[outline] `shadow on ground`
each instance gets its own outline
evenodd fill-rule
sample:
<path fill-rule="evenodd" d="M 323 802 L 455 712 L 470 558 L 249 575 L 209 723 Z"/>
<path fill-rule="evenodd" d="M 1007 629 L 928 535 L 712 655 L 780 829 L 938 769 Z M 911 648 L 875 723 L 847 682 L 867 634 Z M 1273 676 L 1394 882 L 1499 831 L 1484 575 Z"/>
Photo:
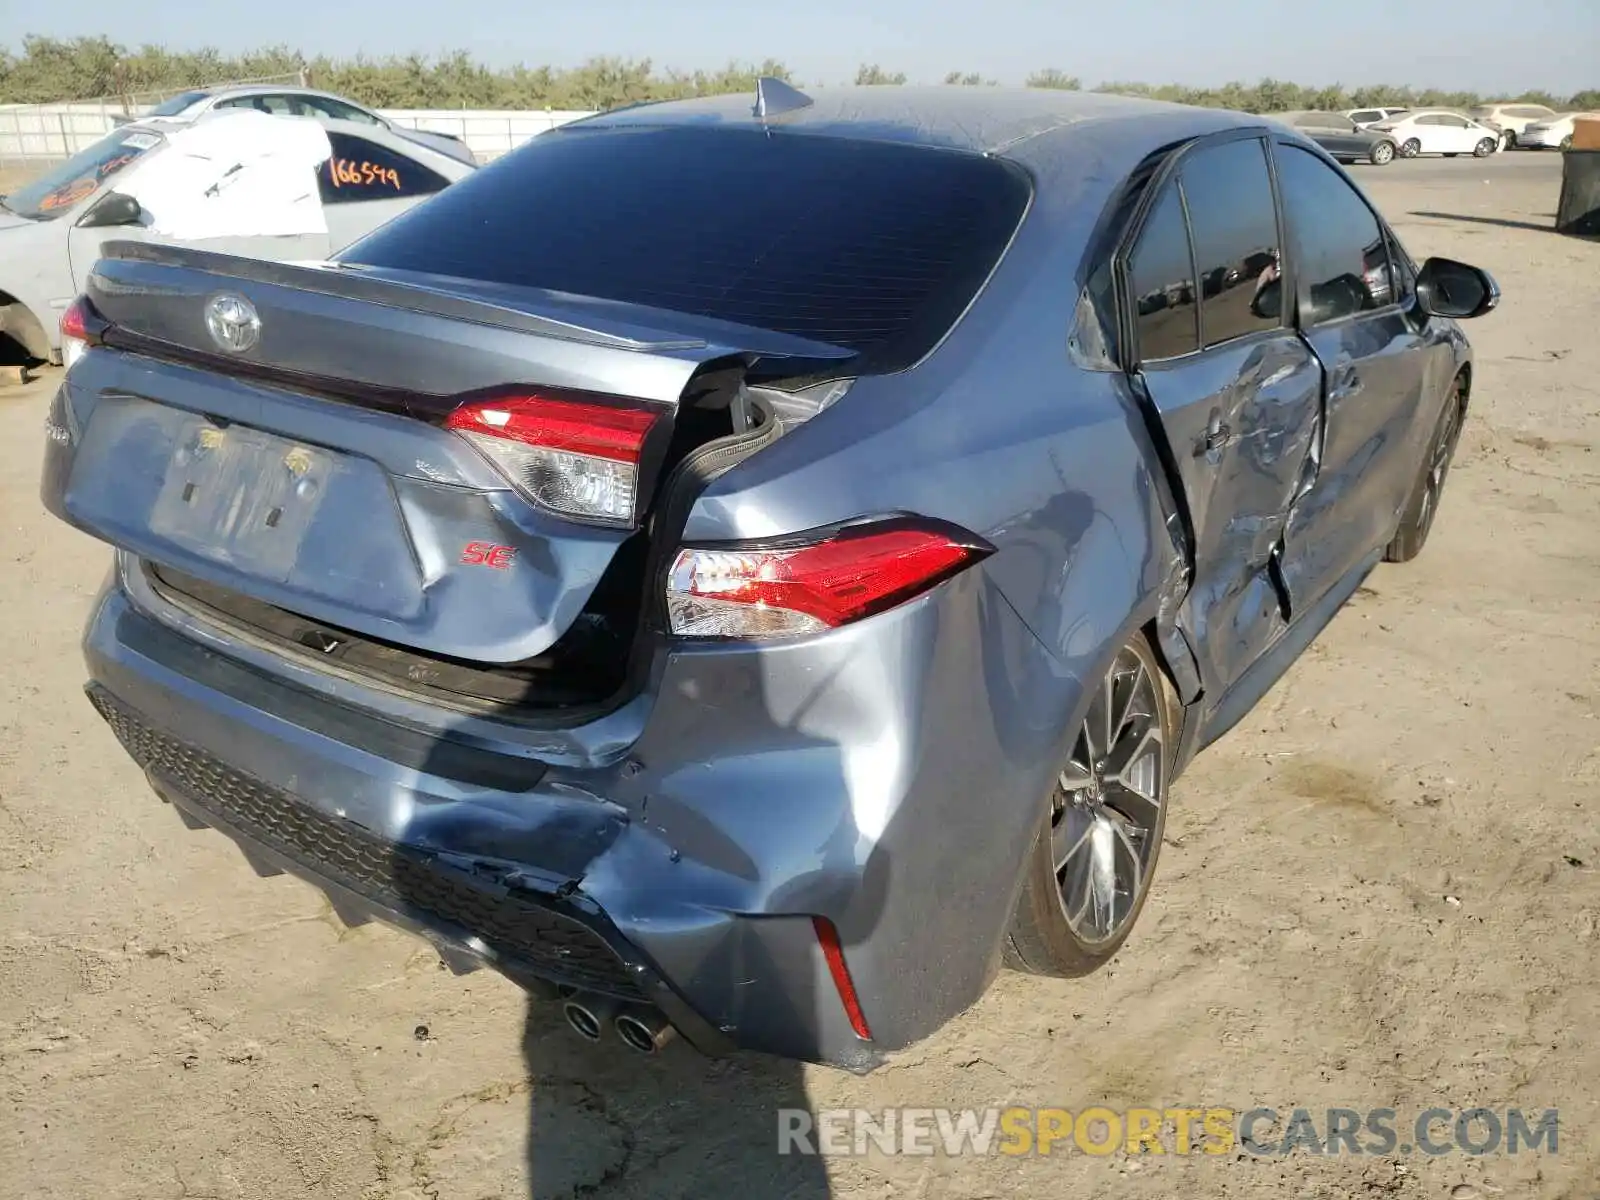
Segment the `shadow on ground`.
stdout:
<path fill-rule="evenodd" d="M 1429 211 L 1413 210 L 1407 215 L 1447 221 L 1455 221 L 1551 233 L 1557 232 L 1553 223 L 1541 224 L 1515 219 Z"/>
<path fill-rule="evenodd" d="M 654 1057 L 644 1057 L 613 1039 L 596 1046 L 582 1041 L 566 1025 L 556 1003 L 530 1000 L 522 1049 L 531 1092 L 526 1147 L 528 1194 L 535 1200 L 587 1196 L 708 1198 L 720 1195 L 763 1200 L 767 1197 L 822 1200 L 831 1194 L 822 1161 L 815 1156 L 778 1154 L 778 1110 L 809 1107 L 799 1065 L 756 1055 L 710 1060 L 678 1042 Z"/>

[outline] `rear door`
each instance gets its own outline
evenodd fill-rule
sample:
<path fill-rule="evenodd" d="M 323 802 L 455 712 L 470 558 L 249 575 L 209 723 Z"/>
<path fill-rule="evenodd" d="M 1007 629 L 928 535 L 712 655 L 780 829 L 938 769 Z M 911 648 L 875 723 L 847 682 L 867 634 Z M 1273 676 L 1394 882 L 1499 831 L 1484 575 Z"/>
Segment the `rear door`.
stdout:
<path fill-rule="evenodd" d="M 368 138 L 329 131 L 332 154 L 318 171 L 318 182 L 327 221 L 330 246 L 334 253 L 450 184 L 450 180 L 414 158 Z"/>
<path fill-rule="evenodd" d="M 1315 484 L 1297 507 L 1287 541 L 1283 570 L 1292 592 L 1314 598 L 1332 586 L 1386 540 L 1413 481 L 1421 440 L 1431 425 L 1420 404 L 1427 366 L 1422 340 L 1406 308 L 1408 284 L 1403 266 L 1392 259 L 1387 235 L 1373 210 L 1342 173 L 1305 148 L 1279 143 L 1275 152 L 1297 284 L 1300 325 L 1326 380 L 1325 423 Z"/>
<path fill-rule="evenodd" d="M 1283 302 L 1281 239 L 1265 143 L 1250 135 L 1201 143 L 1186 152 L 1174 174 L 1161 183 L 1124 267 L 1138 353 L 1137 376 L 1161 423 L 1182 481 L 1193 545 L 1193 577 L 1182 618 L 1201 650 L 1207 682 L 1220 696 L 1284 631 L 1291 605 L 1277 572 L 1291 510 L 1308 471 L 1320 407 L 1321 369 L 1289 324 Z"/>

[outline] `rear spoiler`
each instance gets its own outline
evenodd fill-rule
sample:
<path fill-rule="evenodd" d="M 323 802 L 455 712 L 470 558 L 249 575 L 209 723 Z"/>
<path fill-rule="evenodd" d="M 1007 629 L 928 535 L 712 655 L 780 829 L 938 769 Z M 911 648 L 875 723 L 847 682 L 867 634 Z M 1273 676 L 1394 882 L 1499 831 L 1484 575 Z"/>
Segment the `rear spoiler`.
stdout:
<path fill-rule="evenodd" d="M 137 284 L 114 265 L 120 263 L 191 269 L 238 280 L 276 286 L 604 348 L 654 354 L 695 351 L 712 346 L 736 346 L 752 357 L 776 357 L 839 363 L 857 357 L 855 351 L 834 344 L 690 314 L 542 289 L 506 286 L 444 276 L 386 270 L 345 263 L 281 263 L 203 250 L 186 246 L 114 239 L 104 243 L 95 271 L 98 285 L 107 291 Z"/>

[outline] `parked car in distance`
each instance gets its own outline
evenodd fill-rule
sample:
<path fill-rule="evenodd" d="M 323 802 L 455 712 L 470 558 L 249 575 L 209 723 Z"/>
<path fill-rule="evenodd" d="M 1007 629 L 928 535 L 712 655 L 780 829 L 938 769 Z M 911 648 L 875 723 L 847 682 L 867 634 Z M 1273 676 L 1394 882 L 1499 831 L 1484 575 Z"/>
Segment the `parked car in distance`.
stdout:
<path fill-rule="evenodd" d="M 1501 135 L 1499 131 L 1460 113 L 1445 109 L 1409 110 L 1404 115 L 1386 120 L 1369 127 L 1390 137 L 1396 142 L 1400 156 L 1406 158 L 1436 154 L 1451 157 L 1463 154 L 1485 157 L 1496 152 L 1501 146 Z"/>
<path fill-rule="evenodd" d="M 188 122 L 146 118 L 120 127 L 51 171 L 0 199 L 0 329 L 38 360 L 59 355 L 61 315 L 83 287 L 106 240 L 200 241 L 217 250 L 276 260 L 320 260 L 476 169 L 375 125 L 331 119 L 311 126 L 247 111 L 222 110 Z M 283 149 L 269 142 L 274 134 L 314 145 L 323 161 L 296 177 L 291 170 L 264 161 Z M 308 201 L 321 212 L 291 225 L 269 224 L 313 188 Z M 218 228 L 215 212 L 194 223 L 199 208 L 219 209 L 231 204 L 231 217 Z M 216 133 L 198 158 L 187 152 L 208 133 Z M 163 199 L 153 209 L 148 190 L 160 192 Z M 260 169 L 239 175 L 246 164 Z M 205 189 L 216 189 L 204 204 Z"/>
<path fill-rule="evenodd" d="M 1570 113 L 1526 125 L 1519 136 L 1518 145 L 1530 149 L 1568 149 L 1572 143 L 1575 121 L 1579 118 L 1589 118 L 1600 119 L 1600 113 Z"/>
<path fill-rule="evenodd" d="M 1359 127 L 1366 128 L 1383 121 L 1390 120 L 1409 111 L 1403 107 L 1374 107 L 1370 108 L 1350 110 L 1343 114 Z"/>
<path fill-rule="evenodd" d="M 246 108 L 274 115 L 309 118 L 324 121 L 345 121 L 380 127 L 395 135 L 471 165 L 477 165 L 476 158 L 464 141 L 449 134 L 400 126 L 381 114 L 343 97 L 314 89 L 277 85 L 238 85 L 226 87 L 194 89 L 169 98 L 146 112 L 143 117 L 163 117 L 176 120 L 191 120 L 211 111 Z M 126 123 L 127 118 L 118 118 L 118 123 Z"/>
<path fill-rule="evenodd" d="M 1504 148 L 1511 149 L 1522 145 L 1526 127 L 1534 123 L 1546 123 L 1557 118 L 1558 114 L 1553 110 L 1543 105 L 1522 103 L 1500 103 L 1476 106 L 1466 110 L 1466 114 L 1473 119 L 1502 131 Z"/>
<path fill-rule="evenodd" d="M 425 935 L 457 971 L 490 965 L 562 1006 L 576 1033 L 653 1052 L 675 1032 L 712 1053 L 736 1047 L 863 1070 L 933 1032 L 980 998 L 1002 963 L 1039 975 L 1080 976 L 1108 962 L 1132 930 L 1151 887 L 1178 771 L 1252 709 L 1381 561 L 1409 561 L 1427 540 L 1470 399 L 1472 354 L 1458 321 L 1493 309 L 1499 290 L 1482 270 L 1438 257 L 1418 266 L 1351 178 L 1307 137 L 1262 117 L 1091 93 L 995 88 L 794 88 L 762 79 L 757 95 L 712 96 L 600 114 L 540 136 L 321 264 L 280 265 L 168 246 L 108 245 L 67 321 L 85 348 L 52 401 L 41 487 L 51 513 L 116 547 L 116 570 L 91 608 L 84 642 L 91 700 L 161 798 L 236 841 L 259 871 L 311 880 L 350 923 L 376 917 Z"/>
<path fill-rule="evenodd" d="M 1292 115 L 1289 123 L 1305 136 L 1314 141 L 1341 163 L 1367 162 L 1380 166 L 1388 164 L 1396 155 L 1398 148 L 1393 136 L 1374 129 L 1364 129 L 1342 114 L 1335 112 L 1308 112 Z"/>

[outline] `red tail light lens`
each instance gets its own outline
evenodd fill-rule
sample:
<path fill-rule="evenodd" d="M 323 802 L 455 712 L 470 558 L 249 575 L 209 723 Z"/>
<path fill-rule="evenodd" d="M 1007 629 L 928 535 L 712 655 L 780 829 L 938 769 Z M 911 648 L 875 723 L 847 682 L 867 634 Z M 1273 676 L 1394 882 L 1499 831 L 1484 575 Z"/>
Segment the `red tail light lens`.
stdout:
<path fill-rule="evenodd" d="M 80 296 L 64 310 L 59 326 L 63 367 L 69 368 L 79 359 L 90 345 L 99 343 L 98 332 L 104 323 L 93 310 L 86 297 Z"/>
<path fill-rule="evenodd" d="M 541 506 L 564 515 L 631 525 L 637 516 L 640 467 L 646 441 L 664 410 L 523 394 L 502 396 L 466 404 L 452 412 L 445 426 L 469 439 L 522 492 Z"/>
<path fill-rule="evenodd" d="M 680 551 L 669 575 L 668 604 L 672 632 L 683 636 L 761 638 L 803 635 L 834 627 L 886 610 L 938 584 L 988 552 L 977 540 L 947 526 L 910 520 L 898 520 L 847 527 L 816 542 L 763 549 L 686 548 Z"/>

